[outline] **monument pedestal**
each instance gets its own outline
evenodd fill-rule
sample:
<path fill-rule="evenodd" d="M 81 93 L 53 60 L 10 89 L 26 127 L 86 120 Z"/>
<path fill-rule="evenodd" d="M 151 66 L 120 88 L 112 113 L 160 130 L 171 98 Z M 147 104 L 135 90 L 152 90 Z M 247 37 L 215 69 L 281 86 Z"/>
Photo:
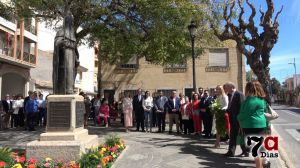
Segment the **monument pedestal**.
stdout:
<path fill-rule="evenodd" d="M 33 141 L 27 144 L 26 149 L 26 157 L 28 158 L 43 159 L 49 157 L 55 160 L 62 160 L 66 161 L 79 160 L 81 154 L 86 152 L 88 148 L 96 147 L 98 144 L 98 137 L 95 135 L 89 135 L 87 130 L 83 128 L 84 108 L 84 101 L 82 96 L 76 95 L 52 95 L 48 97 L 48 103 L 47 122 L 46 133 L 42 133 L 39 140 Z"/>

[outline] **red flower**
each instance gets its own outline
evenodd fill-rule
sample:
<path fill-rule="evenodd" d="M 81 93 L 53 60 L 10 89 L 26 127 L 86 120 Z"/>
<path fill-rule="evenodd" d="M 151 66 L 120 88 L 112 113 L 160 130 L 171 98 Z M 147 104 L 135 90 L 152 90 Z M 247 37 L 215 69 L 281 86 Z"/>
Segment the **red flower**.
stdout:
<path fill-rule="evenodd" d="M 26 160 L 27 159 L 23 156 L 19 157 L 18 155 L 15 160 L 17 161 L 15 162 L 24 163 Z"/>
<path fill-rule="evenodd" d="M 111 152 L 115 152 L 116 151 L 116 147 L 112 147 L 114 148 L 111 148 Z"/>
<path fill-rule="evenodd" d="M 112 156 L 110 154 L 108 157 L 109 161 L 112 161 Z"/>
<path fill-rule="evenodd" d="M 0 161 L 0 168 L 4 167 L 6 164 L 4 161 Z"/>
<path fill-rule="evenodd" d="M 28 161 L 29 163 L 34 164 L 38 161 L 37 160 L 32 158 L 31 157 Z"/>
<path fill-rule="evenodd" d="M 30 164 L 26 167 L 29 168 L 36 168 L 35 164 Z"/>

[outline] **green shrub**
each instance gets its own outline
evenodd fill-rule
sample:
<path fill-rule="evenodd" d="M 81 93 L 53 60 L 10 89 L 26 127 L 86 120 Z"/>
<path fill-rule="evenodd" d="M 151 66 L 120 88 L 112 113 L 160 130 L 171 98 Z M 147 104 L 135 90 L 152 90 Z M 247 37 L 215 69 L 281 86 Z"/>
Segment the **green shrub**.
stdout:
<path fill-rule="evenodd" d="M 6 163 L 11 163 L 13 162 L 12 153 L 11 149 L 10 149 L 6 147 L 0 147 L 0 161 L 2 161 Z"/>
<path fill-rule="evenodd" d="M 108 135 L 105 139 L 105 145 L 107 145 L 109 147 L 113 147 L 117 144 L 118 145 L 120 145 L 120 140 L 121 138 L 116 134 L 112 134 Z"/>

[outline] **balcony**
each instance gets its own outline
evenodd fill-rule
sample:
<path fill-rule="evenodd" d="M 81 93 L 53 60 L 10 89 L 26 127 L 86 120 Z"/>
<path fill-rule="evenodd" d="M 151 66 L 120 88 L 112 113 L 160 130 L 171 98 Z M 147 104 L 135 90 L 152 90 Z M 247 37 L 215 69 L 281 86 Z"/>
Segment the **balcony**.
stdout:
<path fill-rule="evenodd" d="M 26 25 L 25 28 L 25 30 L 33 34 L 33 35 L 37 35 L 36 28 L 35 26 L 31 25 Z"/>
<path fill-rule="evenodd" d="M 10 47 L 11 48 L 4 47 L 0 47 L 0 54 L 8 56 L 13 57 L 13 52 L 14 48 Z"/>
<path fill-rule="evenodd" d="M 36 62 L 36 56 L 32 54 L 26 53 L 28 52 L 23 52 L 23 61 L 33 64 L 37 63 Z"/>
<path fill-rule="evenodd" d="M 36 65 L 36 56 L 32 54 L 30 54 L 26 52 L 23 53 L 23 59 L 21 59 L 21 52 L 17 51 L 17 54 L 15 58 L 13 53 L 14 49 L 13 47 L 8 48 L 2 47 L 0 47 L 0 61 L 3 61 L 12 64 L 20 66 L 27 68 L 34 68 Z"/>
<path fill-rule="evenodd" d="M 0 25 L 4 26 L 5 27 L 11 31 L 11 33 L 15 32 L 17 28 L 17 26 L 14 21 L 12 18 L 12 20 L 8 20 L 2 17 L 0 17 Z"/>
<path fill-rule="evenodd" d="M 163 70 L 164 73 L 185 73 L 187 70 L 187 64 L 185 63 L 181 63 L 183 64 L 176 64 L 166 65 Z"/>
<path fill-rule="evenodd" d="M 36 29 L 36 27 L 32 25 L 24 25 L 24 36 L 29 42 L 33 43 L 37 43 L 38 39 Z M 20 29 L 20 25 L 18 23 L 17 35 L 21 35 Z"/>

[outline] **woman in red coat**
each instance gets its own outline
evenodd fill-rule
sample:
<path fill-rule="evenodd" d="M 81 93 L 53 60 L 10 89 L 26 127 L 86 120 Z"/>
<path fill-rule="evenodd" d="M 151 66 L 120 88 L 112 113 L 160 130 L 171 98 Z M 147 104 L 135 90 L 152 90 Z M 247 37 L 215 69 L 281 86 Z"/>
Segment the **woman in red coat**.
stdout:
<path fill-rule="evenodd" d="M 108 102 L 106 99 L 103 99 L 101 103 L 101 105 L 99 109 L 98 118 L 98 123 L 101 124 L 102 120 L 103 119 L 105 123 L 106 127 L 108 127 L 108 124 L 109 110 L 110 112 Z"/>
<path fill-rule="evenodd" d="M 195 93 L 194 95 L 194 99 L 192 103 L 192 114 L 193 118 L 194 128 L 195 135 L 201 135 L 202 131 L 202 119 L 200 115 L 200 103 L 199 96 L 200 98 L 199 94 Z"/>

